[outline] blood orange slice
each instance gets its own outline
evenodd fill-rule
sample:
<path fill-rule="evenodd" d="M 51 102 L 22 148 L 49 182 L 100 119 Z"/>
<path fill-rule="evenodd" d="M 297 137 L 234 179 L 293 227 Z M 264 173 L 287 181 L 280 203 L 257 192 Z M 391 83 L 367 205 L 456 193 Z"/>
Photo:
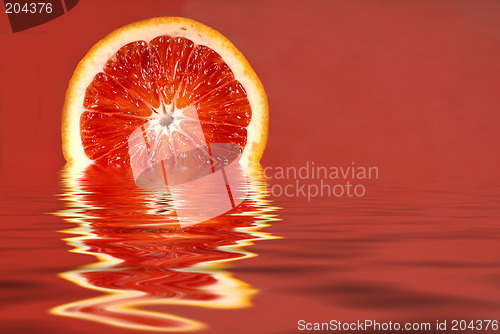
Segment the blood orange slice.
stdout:
<path fill-rule="evenodd" d="M 64 157 L 70 165 L 86 165 L 92 163 L 100 165 L 130 165 L 128 139 L 134 130 L 145 125 L 168 137 L 163 148 L 174 151 L 197 142 L 236 144 L 242 151 L 241 163 L 245 164 L 258 163 L 266 146 L 268 126 L 268 107 L 266 95 L 259 79 L 243 55 L 220 33 L 200 23 L 189 19 L 176 17 L 163 17 L 132 23 L 113 32 L 95 45 L 79 63 L 70 81 L 63 112 L 62 133 Z M 195 120 L 201 125 L 201 134 L 193 124 Z M 193 109 L 197 115 L 193 119 Z"/>

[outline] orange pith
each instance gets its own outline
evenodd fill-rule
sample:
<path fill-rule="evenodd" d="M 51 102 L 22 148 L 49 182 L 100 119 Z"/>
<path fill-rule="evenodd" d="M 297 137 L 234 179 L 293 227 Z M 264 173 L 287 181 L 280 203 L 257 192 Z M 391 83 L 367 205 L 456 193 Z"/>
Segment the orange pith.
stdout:
<path fill-rule="evenodd" d="M 252 110 L 245 90 L 239 81 L 235 79 L 232 71 L 218 53 L 206 46 L 196 44 L 184 37 L 170 37 L 166 35 L 154 38 L 148 42 L 141 40 L 126 44 L 109 58 L 101 72 L 96 75 L 86 90 L 83 105 L 84 110 L 80 117 L 80 134 L 84 151 L 89 159 L 100 165 L 129 165 L 128 138 L 133 131 L 150 120 L 158 119 L 165 114 L 172 114 L 174 110 L 184 110 L 189 107 L 195 107 L 206 143 L 226 142 L 236 144 L 243 150 L 247 142 L 247 128 L 252 117 Z M 189 140 L 189 131 L 177 138 L 180 142 Z"/>

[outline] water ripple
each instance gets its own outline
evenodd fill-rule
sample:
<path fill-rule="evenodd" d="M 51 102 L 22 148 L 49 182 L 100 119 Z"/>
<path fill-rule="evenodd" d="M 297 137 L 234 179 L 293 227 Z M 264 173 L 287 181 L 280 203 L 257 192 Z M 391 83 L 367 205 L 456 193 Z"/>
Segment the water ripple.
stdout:
<path fill-rule="evenodd" d="M 132 329 L 171 331 L 195 330 L 205 327 L 204 323 L 172 314 L 149 311 L 144 308 L 149 305 L 180 305 L 211 308 L 242 308 L 251 305 L 252 296 L 258 291 L 248 284 L 233 277 L 224 264 L 258 255 L 244 249 L 256 241 L 277 238 L 260 230 L 277 219 L 274 213 L 277 209 L 265 198 L 266 186 L 262 178 L 250 176 L 250 195 L 239 207 L 221 216 L 200 224 L 181 228 L 173 212 L 169 194 L 151 193 L 135 187 L 130 171 L 126 169 L 105 169 L 93 166 L 82 172 L 65 170 L 63 181 L 65 192 L 62 197 L 66 208 L 55 213 L 76 226 L 62 231 L 73 236 L 63 239 L 74 248 L 70 252 L 93 255 L 99 261 L 61 274 L 61 277 L 85 288 L 101 292 L 102 296 L 72 302 L 53 308 L 51 312 L 57 315 L 79 318 Z"/>

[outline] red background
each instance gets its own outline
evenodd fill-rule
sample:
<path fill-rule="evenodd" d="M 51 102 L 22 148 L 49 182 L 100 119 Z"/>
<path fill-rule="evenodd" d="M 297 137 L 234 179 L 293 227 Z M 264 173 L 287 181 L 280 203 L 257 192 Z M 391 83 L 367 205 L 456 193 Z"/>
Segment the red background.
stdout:
<path fill-rule="evenodd" d="M 55 274 L 94 261 L 91 257 L 69 253 L 57 230 L 69 227 L 52 216 L 39 214 L 61 209 L 62 204 L 52 195 L 60 192 L 58 174 L 64 163 L 61 151 L 60 117 L 68 81 L 78 62 L 92 45 L 114 29 L 134 21 L 156 16 L 183 16 L 198 20 L 222 32 L 245 54 L 264 84 L 270 101 L 270 137 L 262 163 L 267 166 L 303 165 L 307 160 L 324 165 L 374 165 L 380 168 L 381 183 L 396 181 L 402 184 L 446 178 L 498 180 L 500 136 L 497 129 L 500 118 L 500 2 L 493 0 L 430 0 L 410 1 L 365 0 L 313 1 L 164 1 L 84 0 L 63 16 L 36 28 L 12 34 L 6 15 L 0 13 L 0 179 L 6 201 L 2 210 L 15 213 L 2 233 L 3 238 L 16 234 L 8 229 L 17 224 L 29 229 L 22 239 L 10 240 L 27 249 L 2 256 L 2 279 L 17 280 L 16 271 L 26 275 L 35 270 L 45 273 L 42 280 L 35 276 L 30 283 L 38 293 L 34 296 L 27 285 L 25 294 L 6 301 L 6 316 L 11 326 L 5 332 L 21 331 L 54 333 L 58 330 L 86 333 L 109 329 L 99 324 L 47 316 L 46 311 L 55 305 L 98 294 L 58 278 Z M 256 296 L 255 303 L 260 307 L 231 312 L 232 328 L 251 333 L 263 323 L 273 323 L 277 327 L 293 327 L 306 310 L 323 320 L 343 311 L 337 308 L 319 308 L 319 299 L 300 298 L 278 291 L 294 280 L 271 274 L 264 279 L 250 269 L 238 275 L 242 280 L 272 292 Z M 424 276 L 400 271 L 422 286 L 477 293 L 466 285 L 452 285 L 449 280 L 433 273 Z M 260 257 L 246 261 L 248 267 L 265 264 L 273 269 L 281 243 L 256 245 Z M 465 258 L 470 249 L 476 249 L 471 262 L 497 254 L 494 247 L 482 249 L 483 239 L 465 249 L 461 243 L 445 249 L 452 255 Z M 391 248 L 386 258 L 422 252 L 432 260 L 437 252 L 427 245 L 402 243 L 405 248 Z M 213 310 L 188 309 L 182 313 L 207 323 L 216 317 L 226 320 L 228 314 Z M 291 209 L 278 212 L 282 218 L 300 225 L 309 218 Z M 275 225 L 269 231 L 285 237 L 290 224 Z M 251 311 L 260 312 L 257 321 L 241 326 Z M 349 207 L 350 203 L 331 201 L 327 204 L 338 210 Z M 368 267 L 362 274 L 377 277 L 387 274 Z M 311 256 L 302 261 L 330 265 L 331 258 L 319 258 L 311 262 Z M 452 217 L 449 226 L 457 226 L 454 217 L 458 208 L 439 214 Z M 298 278 L 310 283 L 310 274 L 317 278 L 322 273 L 311 271 Z M 26 201 L 41 195 L 46 196 L 46 202 L 34 204 Z M 365 308 L 344 317 L 372 315 Z M 482 294 L 494 297 L 497 285 Z M 380 233 L 390 233 L 396 226 L 391 224 Z M 424 196 L 423 201 L 430 206 L 435 199 Z M 285 264 L 292 268 L 297 266 L 297 258 Z M 356 206 L 345 215 L 355 218 Z M 359 227 L 379 231 L 379 225 Z M 390 273 L 383 278 L 397 280 L 397 275 Z M 497 225 L 491 225 L 485 234 L 494 232 Z M 37 233 L 38 225 L 48 229 L 43 233 Z M 332 282 L 337 272 L 323 279 Z M 322 296 L 329 291 L 318 289 L 317 294 Z M 388 302 L 398 308 L 397 298 Z M 52 291 L 59 291 L 56 297 L 47 296 Z M 286 309 L 288 318 L 278 316 Z M 465 305 L 482 310 L 465 300 Z M 396 191 L 393 201 L 402 199 Z M 445 248 L 436 241 L 435 249 Z M 326 210 L 324 221 L 332 215 Z M 491 305 L 496 315 L 498 304 Z M 490 276 L 495 285 L 498 276 Z"/>
<path fill-rule="evenodd" d="M 18 180 L 36 172 L 51 175 L 63 165 L 60 135 L 60 116 L 68 81 L 77 63 L 94 43 L 114 29 L 131 22 L 155 16 L 176 15 L 193 18 L 221 31 L 245 54 L 264 84 L 270 101 L 270 136 L 263 163 L 267 165 L 299 165 L 308 160 L 327 165 L 360 164 L 380 166 L 382 178 L 424 178 L 459 177 L 496 175 L 500 165 L 498 150 L 500 139 L 497 129 L 500 118 L 500 61 L 500 2 L 492 0 L 347 1 L 92 1 L 86 0 L 60 18 L 29 30 L 12 34 L 6 15 L 0 15 L 0 33 L 2 48 L 0 56 L 0 172 L 3 178 Z"/>

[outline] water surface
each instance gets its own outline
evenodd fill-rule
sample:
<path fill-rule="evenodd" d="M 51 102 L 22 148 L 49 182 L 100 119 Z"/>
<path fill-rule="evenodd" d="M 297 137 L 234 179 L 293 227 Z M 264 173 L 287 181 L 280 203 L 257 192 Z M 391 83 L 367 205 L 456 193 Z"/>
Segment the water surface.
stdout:
<path fill-rule="evenodd" d="M 5 185 L 2 189 L 2 222 L 1 331 L 7 333 L 110 333 L 158 331 L 196 331 L 203 333 L 297 333 L 297 321 L 319 322 L 363 320 L 429 322 L 457 319 L 497 319 L 500 312 L 500 189 L 497 183 L 479 181 L 394 184 L 371 184 L 364 198 L 317 198 L 311 201 L 301 198 L 271 198 L 264 179 L 250 178 L 250 196 L 239 208 L 203 224 L 180 228 L 172 214 L 168 196 L 149 193 L 135 187 L 126 172 L 93 168 L 80 174 L 62 173 L 60 185 L 33 182 L 28 186 Z"/>

